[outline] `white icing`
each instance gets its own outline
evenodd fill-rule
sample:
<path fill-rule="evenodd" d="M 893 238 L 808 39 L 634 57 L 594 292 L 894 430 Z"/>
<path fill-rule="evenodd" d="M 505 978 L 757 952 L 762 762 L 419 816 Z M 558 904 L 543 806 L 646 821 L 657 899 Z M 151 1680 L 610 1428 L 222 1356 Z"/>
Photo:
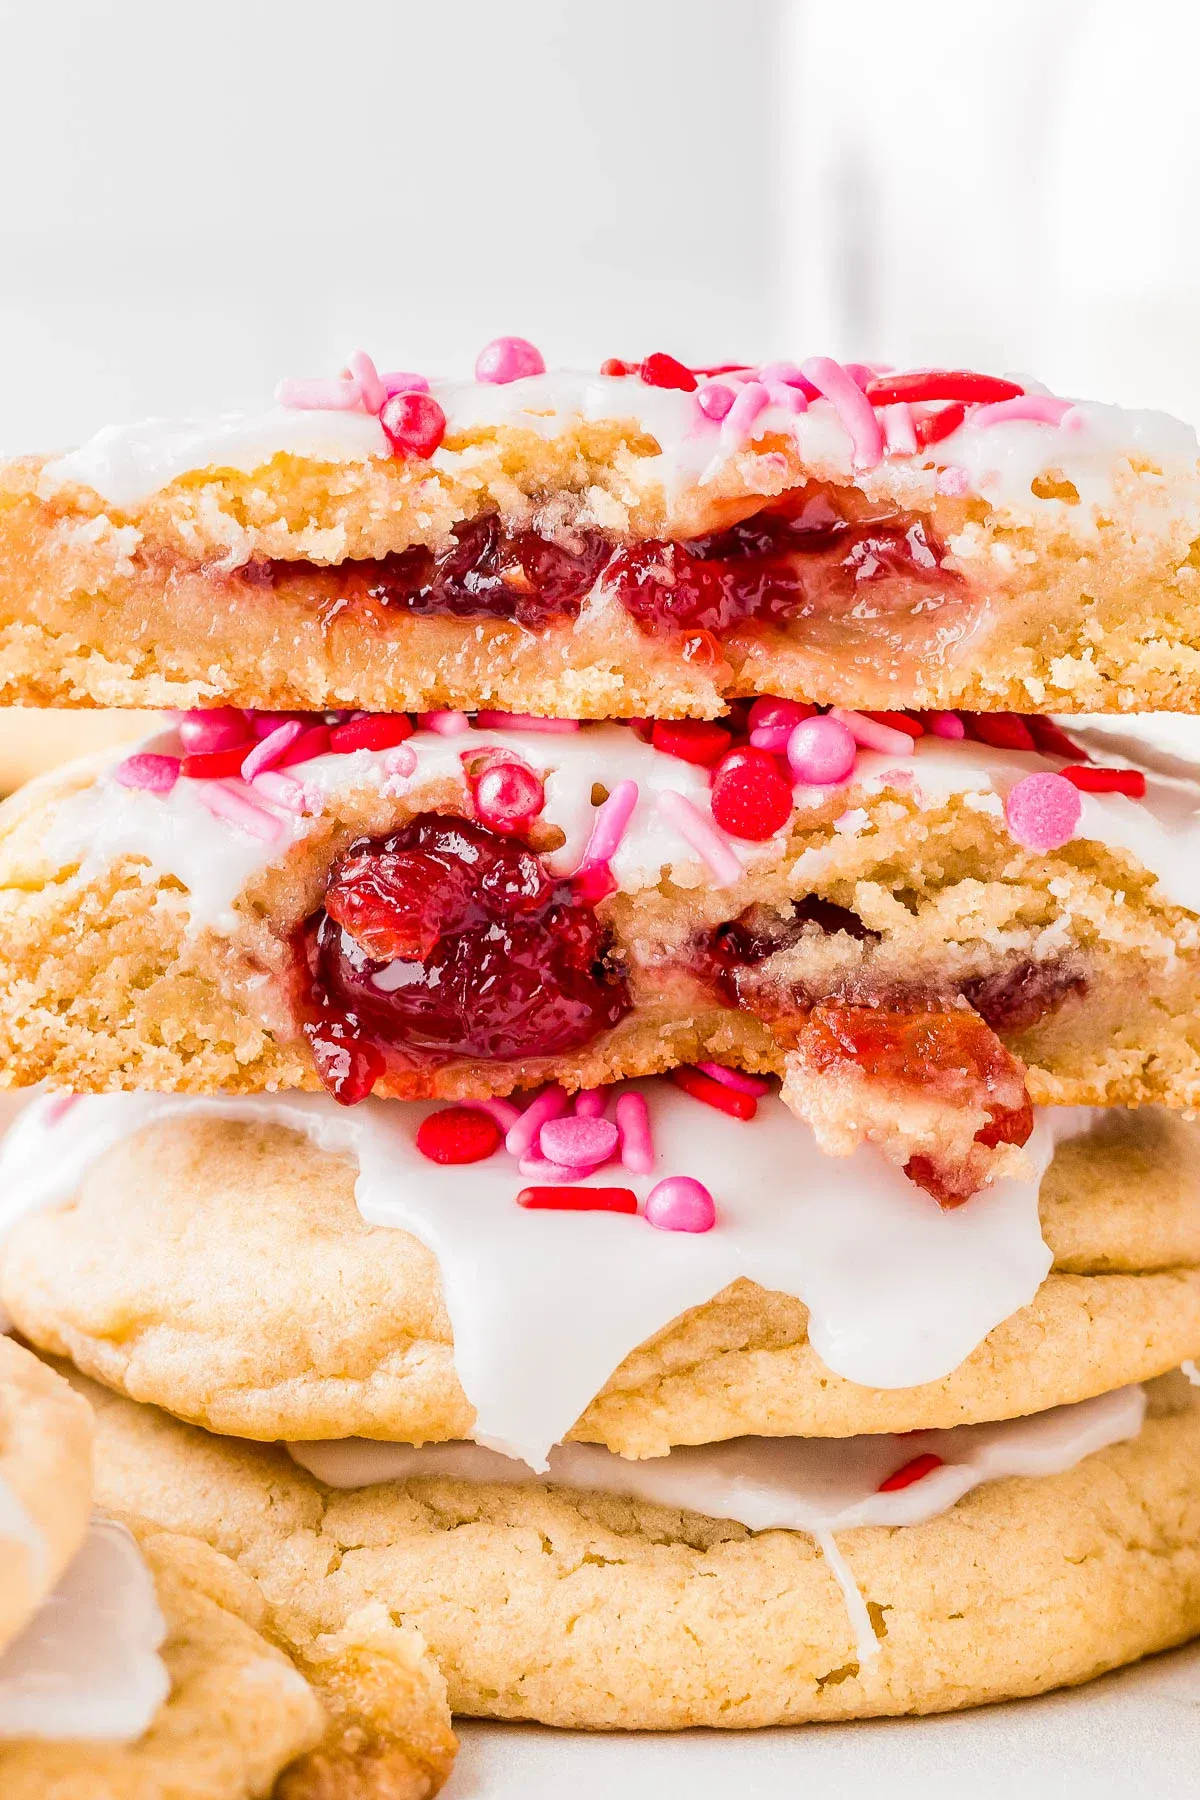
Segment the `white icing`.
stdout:
<path fill-rule="evenodd" d="M 804 1125 L 774 1096 L 763 1100 L 752 1124 L 733 1120 L 661 1080 L 635 1084 L 650 1105 L 657 1165 L 647 1177 L 609 1166 L 585 1184 L 630 1186 L 641 1199 L 667 1173 L 691 1173 L 704 1181 L 717 1200 L 718 1226 L 703 1235 L 657 1231 L 638 1216 L 525 1210 L 514 1199 L 526 1182 L 505 1152 L 470 1167 L 440 1168 L 417 1153 L 414 1133 L 431 1104 L 372 1100 L 346 1110 L 322 1094 L 198 1097 L 130 1093 L 79 1098 L 57 1125 L 45 1100 L 25 1110 L 0 1146 L 0 1233 L 33 1208 L 69 1202 L 89 1166 L 111 1146 L 157 1119 L 212 1116 L 280 1123 L 306 1133 L 320 1148 L 356 1159 L 358 1210 L 372 1224 L 406 1230 L 430 1248 L 439 1263 L 459 1379 L 476 1413 L 475 1439 L 540 1466 L 626 1355 L 683 1312 L 708 1301 L 739 1276 L 797 1297 L 809 1308 L 809 1341 L 836 1374 L 877 1389 L 914 1386 L 946 1376 L 1001 1322 L 1032 1299 L 1052 1263 L 1038 1223 L 1038 1187 L 1056 1141 L 1089 1128 L 1092 1116 L 1084 1109 L 1042 1110 L 1025 1151 L 1029 1176 L 1002 1180 L 947 1212 L 869 1145 L 846 1158 L 827 1158 Z"/>
<path fill-rule="evenodd" d="M 564 832 L 563 847 L 545 858 L 553 873 L 568 874 L 579 864 L 593 823 L 592 785 L 636 780 L 640 799 L 612 865 L 620 889 L 629 892 L 657 884 L 668 873 L 686 887 L 710 879 L 699 857 L 656 808 L 656 797 L 667 790 L 687 797 L 711 824 L 708 772 L 655 749 L 620 724 L 597 724 L 569 734 L 477 729 L 452 738 L 420 730 L 407 742 L 417 758 L 415 772 L 407 779 L 387 774 L 387 751 L 320 757 L 294 770 L 309 791 L 315 815 L 304 817 L 262 803 L 280 822 L 280 835 L 269 843 L 206 811 L 185 779 L 166 796 L 121 786 L 108 772 L 58 803 L 45 840 L 48 855 L 62 863 L 79 861 L 86 880 L 120 857 L 143 856 L 157 873 L 174 875 L 186 886 L 189 927 L 231 934 L 239 925 L 233 904 L 252 876 L 284 857 L 339 795 L 373 787 L 401 797 L 436 779 L 462 780 L 460 753 L 501 744 L 520 755 L 547 779 L 543 820 Z M 1084 794 L 1078 837 L 1127 851 L 1158 879 L 1167 900 L 1200 913 L 1200 781 L 1196 768 L 1143 747 L 1136 761 L 1147 776 L 1146 798 L 1136 801 L 1119 794 Z M 976 795 L 976 806 L 1002 813 L 1002 797 L 1024 775 L 1061 768 L 1061 761 L 1041 755 L 925 736 L 905 760 L 862 751 L 852 785 L 872 795 L 891 788 L 935 805 L 954 795 Z M 762 844 L 728 840 L 745 867 L 774 852 L 779 836 Z M 798 812 L 826 805 L 830 790 L 796 787 Z M 1103 761 L 1114 753 L 1111 740 L 1087 732 L 1075 734 Z M 870 820 L 859 808 L 838 820 L 841 832 L 861 831 Z M 1130 762 L 1136 747 L 1121 745 L 1122 762 Z M 148 747 L 171 749 L 173 740 L 163 738 Z M 795 873 L 819 870 L 800 859 Z"/>
<path fill-rule="evenodd" d="M 546 1479 L 559 1487 L 620 1495 L 713 1518 L 733 1520 L 756 1532 L 778 1529 L 807 1532 L 816 1539 L 843 1590 L 861 1661 L 878 1649 L 866 1606 L 834 1539 L 834 1532 L 870 1526 L 904 1528 L 939 1516 L 981 1483 L 1016 1476 L 1040 1477 L 1066 1471 L 1094 1452 L 1139 1434 L 1147 1403 L 1141 1386 L 1130 1387 L 1024 1418 L 902 1435 L 882 1434 L 845 1438 L 748 1438 L 673 1450 L 665 1456 L 632 1462 L 596 1445 L 562 1444 L 550 1451 Z M 520 1484 L 538 1479 L 533 1467 L 474 1444 L 450 1443 L 417 1447 L 364 1440 L 290 1443 L 292 1458 L 329 1487 L 358 1488 L 385 1481 L 440 1477 L 479 1483 Z M 930 1452 L 940 1457 L 943 1465 L 899 1491 L 880 1493 L 880 1483 L 915 1458 Z"/>
<path fill-rule="evenodd" d="M 143 1735 L 169 1693 L 169 1676 L 159 1653 L 166 1631 L 151 1576 L 131 1535 L 116 1522 L 97 1518 L 54 1592 L 0 1657 L 0 1739 L 25 1738 L 131 1741 Z"/>

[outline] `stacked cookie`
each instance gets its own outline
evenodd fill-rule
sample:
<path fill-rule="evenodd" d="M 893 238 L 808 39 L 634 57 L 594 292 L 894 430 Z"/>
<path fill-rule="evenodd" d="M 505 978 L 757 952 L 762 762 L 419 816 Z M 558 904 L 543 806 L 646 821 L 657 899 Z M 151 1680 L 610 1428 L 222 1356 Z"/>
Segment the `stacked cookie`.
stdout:
<path fill-rule="evenodd" d="M 268 414 L 107 431 L 69 455 L 0 472 L 0 687 L 9 701 L 175 708 L 161 736 L 33 784 L 7 805 L 0 840 L 0 1049 L 10 1085 L 50 1084 L 5 1145 L 3 1301 L 26 1340 L 96 1380 L 99 1500 L 116 1517 L 202 1541 L 253 1581 L 276 1641 L 295 1656 L 372 1619 L 429 1646 L 458 1712 L 589 1727 L 737 1726 L 951 1708 L 1074 1682 L 1200 1631 L 1200 1417 L 1179 1366 L 1200 1353 L 1200 1194 L 1192 1112 L 1200 1101 L 1200 785 L 1191 769 L 1053 713 L 1196 707 L 1200 691 L 1200 462 L 1186 428 L 963 371 L 887 372 L 828 360 L 694 371 L 661 354 L 590 375 L 548 374 L 532 345 L 504 338 L 482 352 L 472 384 L 381 373 L 360 353 L 338 380 L 286 382 Z"/>

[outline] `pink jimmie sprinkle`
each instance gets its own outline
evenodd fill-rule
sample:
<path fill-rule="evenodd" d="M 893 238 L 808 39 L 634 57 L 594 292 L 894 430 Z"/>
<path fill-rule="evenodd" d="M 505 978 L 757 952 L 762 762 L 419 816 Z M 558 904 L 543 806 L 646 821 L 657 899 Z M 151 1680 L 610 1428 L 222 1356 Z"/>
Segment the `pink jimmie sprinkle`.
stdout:
<path fill-rule="evenodd" d="M 576 1115 L 581 1117 L 596 1118 L 603 1117 L 606 1110 L 608 1095 L 603 1087 L 582 1090 L 575 1095 L 574 1110 Z"/>
<path fill-rule="evenodd" d="M 547 1160 L 566 1167 L 593 1168 L 608 1160 L 618 1148 L 619 1136 L 617 1125 L 605 1118 L 573 1115 L 551 1119 L 541 1126 L 537 1146 Z"/>
<path fill-rule="evenodd" d="M 114 778 L 119 784 L 129 788 L 141 789 L 161 794 L 169 793 L 174 787 L 180 773 L 180 759 L 173 756 L 143 752 L 132 755 L 117 765 L 113 771 Z"/>
<path fill-rule="evenodd" d="M 521 1109 L 511 1101 L 503 1098 L 494 1097 L 485 1099 L 456 1101 L 455 1104 L 469 1110 L 476 1110 L 485 1113 L 494 1120 L 504 1134 L 508 1133 L 521 1116 Z"/>
<path fill-rule="evenodd" d="M 358 381 L 351 379 L 309 379 L 287 378 L 279 383 L 275 391 L 276 400 L 283 408 L 305 410 L 353 410 L 359 406 L 361 397 Z"/>
<path fill-rule="evenodd" d="M 673 790 L 667 790 L 657 795 L 657 807 L 707 866 L 717 886 L 731 885 L 742 876 L 742 864 L 730 845 L 689 799 Z"/>
<path fill-rule="evenodd" d="M 631 779 L 619 782 L 596 812 L 590 837 L 580 865 L 581 870 L 608 864 L 618 850 L 638 800 L 639 792 L 638 784 Z"/>
<path fill-rule="evenodd" d="M 1072 408 L 1072 402 L 1047 395 L 1026 394 L 978 407 L 970 416 L 969 422 L 975 429 L 985 429 L 1000 423 L 1022 421 L 1058 425 Z"/>
<path fill-rule="evenodd" d="M 771 1093 L 771 1084 L 765 1080 L 713 1062 L 702 1062 L 694 1065 L 712 1079 L 731 1089 L 758 1098 Z"/>
<path fill-rule="evenodd" d="M 534 1098 L 506 1132 L 505 1147 L 512 1156 L 521 1157 L 531 1151 L 545 1123 L 566 1113 L 568 1104 L 567 1095 L 560 1086 L 551 1085 Z"/>
<path fill-rule="evenodd" d="M 301 735 L 305 728 L 299 720 L 291 720 L 280 725 L 259 741 L 247 754 L 241 765 L 242 778 L 250 782 L 257 775 L 273 768 L 283 755 Z"/>
<path fill-rule="evenodd" d="M 817 397 L 818 391 L 805 377 L 798 364 L 790 361 L 778 360 L 762 365 L 758 371 L 758 378 L 768 384 L 777 383 L 786 385 L 802 393 L 807 401 Z"/>
<path fill-rule="evenodd" d="M 963 740 L 966 734 L 964 723 L 955 712 L 941 711 L 932 713 L 928 718 L 928 728 L 932 735 L 948 740 Z"/>
<path fill-rule="evenodd" d="M 371 357 L 364 350 L 357 350 L 348 358 L 348 367 L 359 386 L 362 403 L 368 413 L 377 414 L 389 396 L 388 390 L 381 378 Z"/>
<path fill-rule="evenodd" d="M 398 393 L 424 393 L 429 391 L 430 385 L 428 378 L 421 374 L 403 371 L 382 372 L 379 378 L 389 398 Z"/>
<path fill-rule="evenodd" d="M 725 446 L 739 447 L 751 441 L 755 424 L 761 414 L 770 404 L 770 396 L 766 385 L 759 381 L 750 381 L 744 385 L 724 417 L 721 427 L 721 441 Z"/>
<path fill-rule="evenodd" d="M 58 1092 L 47 1096 L 42 1114 L 42 1124 L 53 1125 L 59 1123 L 75 1106 L 81 1096 L 75 1093 L 65 1092 Z"/>
<path fill-rule="evenodd" d="M 719 422 L 726 418 L 735 402 L 736 396 L 734 390 L 725 383 L 713 382 L 699 388 L 696 397 L 696 404 L 702 414 L 708 419 L 714 422 Z"/>
<path fill-rule="evenodd" d="M 440 710 L 418 714 L 418 725 L 422 728 L 443 736 L 452 736 L 459 735 L 471 729 L 471 723 L 467 713 L 459 711 Z"/>
<path fill-rule="evenodd" d="M 632 1173 L 648 1174 L 654 1171 L 655 1156 L 649 1112 L 645 1097 L 639 1092 L 627 1092 L 618 1098 L 616 1106 L 616 1118 L 620 1136 L 620 1155 L 623 1166 Z"/>
<path fill-rule="evenodd" d="M 480 383 L 507 384 L 516 380 L 544 374 L 546 369 L 544 358 L 538 349 L 529 341 L 519 337 L 505 336 L 493 340 L 480 352 L 475 365 L 475 377 Z"/>
<path fill-rule="evenodd" d="M 229 706 L 207 710 L 189 711 L 178 716 L 177 727 L 179 738 L 184 750 L 190 754 L 204 754 L 249 744 L 252 735 L 251 728 L 242 712 Z"/>
<path fill-rule="evenodd" d="M 246 790 L 232 782 L 216 781 L 204 781 L 195 784 L 192 790 L 199 801 L 213 815 L 235 825 L 250 835 L 266 841 L 276 841 L 283 829 L 282 822 L 273 814 L 255 802 Z"/>
<path fill-rule="evenodd" d="M 287 811 L 299 814 L 310 809 L 305 789 L 301 782 L 283 772 L 275 770 L 264 770 L 253 778 L 252 785 L 256 793 Z"/>
<path fill-rule="evenodd" d="M 716 1208 L 710 1191 L 699 1181 L 687 1176 L 671 1176 L 660 1182 L 652 1189 L 645 1202 L 644 1215 L 647 1222 L 657 1229 L 698 1233 L 712 1229 L 716 1222 Z"/>
<path fill-rule="evenodd" d="M 907 404 L 897 403 L 879 409 L 885 436 L 886 451 L 890 455 L 911 455 L 916 453 L 918 445 L 911 408 Z"/>
<path fill-rule="evenodd" d="M 846 429 L 851 439 L 853 464 L 856 469 L 875 468 L 884 456 L 884 439 L 879 420 L 874 409 L 859 385 L 842 365 L 827 356 L 807 359 L 801 366 L 804 375 L 828 401 Z"/>
<path fill-rule="evenodd" d="M 1041 773 L 1025 777 L 1014 785 L 1005 799 L 1005 816 L 1011 836 L 1025 849 L 1035 853 L 1044 853 L 1060 848 L 1072 838 L 1080 822 L 1082 805 L 1080 793 L 1069 780 L 1056 773 Z"/>
<path fill-rule="evenodd" d="M 490 710 L 484 710 L 476 714 L 476 724 L 482 728 L 521 730 L 554 734 L 571 734 L 580 730 L 580 721 L 567 719 L 549 718 Z"/>
<path fill-rule="evenodd" d="M 810 718 L 795 727 L 788 740 L 787 755 L 790 768 L 797 781 L 812 786 L 839 785 L 848 780 L 853 771 L 857 754 L 857 745 L 849 729 L 840 721 L 827 715 Z"/>
<path fill-rule="evenodd" d="M 779 381 L 763 380 L 771 405 L 778 406 L 791 413 L 801 413 L 807 410 L 808 402 L 802 390 L 789 384 Z"/>
<path fill-rule="evenodd" d="M 871 719 L 858 712 L 834 707 L 827 716 L 845 726 L 858 745 L 885 755 L 908 757 L 912 755 L 914 740 L 909 734 Z"/>

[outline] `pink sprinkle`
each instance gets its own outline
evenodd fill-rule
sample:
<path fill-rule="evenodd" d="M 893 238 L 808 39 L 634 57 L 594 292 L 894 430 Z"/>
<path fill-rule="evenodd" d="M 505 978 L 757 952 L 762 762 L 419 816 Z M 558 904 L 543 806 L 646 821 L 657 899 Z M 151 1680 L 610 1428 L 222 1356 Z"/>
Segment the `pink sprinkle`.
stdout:
<path fill-rule="evenodd" d="M 467 713 L 459 711 L 438 710 L 417 715 L 419 727 L 443 736 L 452 736 L 459 735 L 471 729 L 471 723 Z"/>
<path fill-rule="evenodd" d="M 603 1117 L 606 1110 L 608 1096 L 606 1088 L 599 1087 L 580 1091 L 575 1095 L 574 1110 L 577 1116 L 596 1118 Z"/>
<path fill-rule="evenodd" d="M 192 790 L 202 805 L 215 816 L 235 825 L 250 835 L 269 842 L 277 839 L 283 830 L 282 822 L 266 809 L 256 804 L 246 791 L 230 782 L 216 781 L 203 781 L 195 784 Z"/>
<path fill-rule="evenodd" d="M 268 735 L 260 740 L 247 754 L 241 766 L 242 778 L 250 782 L 258 774 L 273 768 L 285 752 L 300 736 L 305 728 L 299 720 L 291 720 L 280 725 Z"/>
<path fill-rule="evenodd" d="M 480 352 L 475 365 L 476 381 L 497 384 L 506 384 L 516 380 L 544 374 L 546 369 L 544 358 L 534 345 L 524 338 L 508 336 L 494 339 Z"/>
<path fill-rule="evenodd" d="M 581 869 L 609 863 L 618 850 L 639 797 L 638 784 L 631 779 L 619 782 L 596 812 L 591 834 L 580 865 Z"/>
<path fill-rule="evenodd" d="M 658 1183 L 646 1198 L 643 1217 L 656 1229 L 697 1233 L 711 1230 L 716 1222 L 716 1208 L 710 1191 L 699 1181 L 687 1176 L 672 1176 Z"/>
<path fill-rule="evenodd" d="M 296 713 L 251 711 L 246 714 L 253 735 L 258 739 L 266 738 L 281 724 L 293 719 L 299 720 L 303 724 L 310 723 L 313 715 Z"/>
<path fill-rule="evenodd" d="M 172 790 L 179 776 L 180 761 L 178 757 L 146 752 L 133 754 L 117 765 L 113 771 L 114 780 L 125 787 L 165 794 Z"/>
<path fill-rule="evenodd" d="M 743 446 L 751 440 L 755 423 L 761 414 L 770 404 L 770 397 L 766 385 L 759 381 L 750 381 L 744 385 L 726 414 L 721 426 L 721 442 L 728 446 Z"/>
<path fill-rule="evenodd" d="M 964 723 L 955 712 L 939 711 L 928 716 L 928 727 L 932 735 L 949 740 L 963 740 L 966 734 Z"/>
<path fill-rule="evenodd" d="M 357 350 L 348 358 L 348 366 L 360 389 L 362 404 L 369 413 L 377 414 L 389 395 L 372 359 L 364 350 Z"/>
<path fill-rule="evenodd" d="M 309 806 L 303 785 L 292 777 L 276 770 L 265 770 L 254 777 L 251 786 L 268 800 L 288 811 L 298 814 L 303 813 Z"/>
<path fill-rule="evenodd" d="M 712 382 L 698 389 L 696 397 L 696 404 L 703 415 L 711 421 L 719 422 L 726 417 L 734 404 L 736 396 L 733 389 L 721 382 Z"/>
<path fill-rule="evenodd" d="M 1072 408 L 1072 402 L 1047 395 L 1025 394 L 1010 399 L 980 406 L 969 415 L 968 423 L 979 430 L 1004 422 L 1025 421 L 1058 425 Z"/>
<path fill-rule="evenodd" d="M 875 468 L 883 458 L 884 440 L 878 417 L 862 389 L 844 367 L 829 357 L 814 357 L 801 364 L 802 373 L 826 398 L 845 427 L 851 439 L 853 464 L 856 469 Z"/>
<path fill-rule="evenodd" d="M 908 757 L 913 754 L 914 740 L 909 734 L 871 719 L 858 712 L 834 707 L 827 716 L 844 725 L 858 745 L 885 755 Z"/>
<path fill-rule="evenodd" d="M 308 726 L 285 748 L 277 759 L 276 766 L 282 768 L 297 766 L 329 752 L 329 730 L 325 724 Z"/>
<path fill-rule="evenodd" d="M 816 713 L 812 705 L 764 696 L 754 701 L 749 712 L 749 740 L 752 746 L 776 753 L 784 752 L 791 733 L 797 725 Z"/>
<path fill-rule="evenodd" d="M 229 707 L 190 711 L 180 716 L 177 729 L 181 744 L 187 753 L 200 754 L 234 748 L 249 743 L 252 733 L 244 714 L 239 710 Z"/>
<path fill-rule="evenodd" d="M 577 732 L 580 728 L 579 721 L 567 719 L 551 718 L 489 710 L 477 712 L 476 724 L 482 728 L 521 730 L 554 734 L 569 734 Z"/>
<path fill-rule="evenodd" d="M 1005 816 L 1012 838 L 1025 849 L 1035 853 L 1045 853 L 1062 847 L 1074 836 L 1082 814 L 1081 794 L 1069 780 L 1056 773 L 1041 773 L 1025 777 L 1014 785 L 1005 799 Z"/>
<path fill-rule="evenodd" d="M 75 1093 L 65 1092 L 57 1092 L 47 1097 L 42 1116 L 42 1123 L 46 1125 L 55 1125 L 74 1108 L 81 1096 Z"/>
<path fill-rule="evenodd" d="M 565 1166 L 593 1168 L 608 1160 L 617 1149 L 619 1139 L 618 1126 L 605 1118 L 573 1115 L 548 1120 L 540 1129 L 538 1147 L 547 1160 Z"/>
<path fill-rule="evenodd" d="M 917 453 L 918 445 L 912 412 L 908 404 L 898 403 L 880 408 L 887 453 L 894 455 L 909 455 Z"/>
<path fill-rule="evenodd" d="M 522 1157 L 531 1150 L 545 1122 L 567 1113 L 568 1100 L 565 1091 L 554 1083 L 533 1099 L 507 1131 L 504 1145 L 512 1156 Z"/>
<path fill-rule="evenodd" d="M 622 1165 L 632 1173 L 648 1174 L 653 1172 L 655 1157 L 649 1110 L 644 1096 L 637 1091 L 621 1094 L 616 1103 L 616 1118 L 620 1136 Z"/>
<path fill-rule="evenodd" d="M 762 365 L 758 371 L 758 378 L 765 383 L 781 383 L 800 391 L 807 401 L 816 398 L 819 391 L 805 377 L 800 367 L 795 362 L 780 360 Z"/>
<path fill-rule="evenodd" d="M 358 381 L 351 379 L 307 379 L 289 378 L 280 382 L 275 391 L 276 402 L 284 408 L 306 410 L 352 410 L 358 407 L 361 397 Z"/>
<path fill-rule="evenodd" d="M 469 1110 L 478 1110 L 490 1116 L 503 1132 L 507 1133 L 521 1116 L 520 1108 L 510 1100 L 498 1097 L 493 1098 L 460 1100 L 453 1103 Z"/>
<path fill-rule="evenodd" d="M 800 389 L 779 381 L 764 381 L 770 404 L 781 407 L 785 410 L 794 413 L 800 413 L 807 410 L 808 402 L 804 394 Z"/>
<path fill-rule="evenodd" d="M 714 1062 L 702 1062 L 694 1065 L 712 1079 L 733 1090 L 756 1097 L 763 1097 L 771 1092 L 771 1084 L 767 1081 Z"/>
<path fill-rule="evenodd" d="M 810 718 L 797 726 L 788 739 L 787 755 L 790 768 L 797 781 L 812 786 L 838 785 L 848 780 L 853 771 L 858 748 L 849 729 L 840 721 L 827 715 Z"/>
<path fill-rule="evenodd" d="M 415 772 L 417 765 L 417 756 L 410 744 L 403 744 L 393 748 L 385 754 L 383 764 L 385 772 L 388 776 L 406 778 Z"/>
<path fill-rule="evenodd" d="M 518 1171 L 522 1176 L 548 1184 L 575 1185 L 585 1180 L 595 1172 L 594 1166 L 577 1166 L 556 1164 L 534 1153 L 528 1153 L 518 1159 Z"/>
<path fill-rule="evenodd" d="M 397 393 L 412 392 L 428 392 L 431 385 L 425 376 L 417 373 L 401 371 L 383 372 L 379 378 L 389 398 Z"/>
<path fill-rule="evenodd" d="M 671 823 L 707 866 L 717 886 L 727 886 L 739 880 L 742 874 L 742 864 L 728 843 L 690 800 L 674 790 L 666 790 L 657 795 L 657 808 Z"/>

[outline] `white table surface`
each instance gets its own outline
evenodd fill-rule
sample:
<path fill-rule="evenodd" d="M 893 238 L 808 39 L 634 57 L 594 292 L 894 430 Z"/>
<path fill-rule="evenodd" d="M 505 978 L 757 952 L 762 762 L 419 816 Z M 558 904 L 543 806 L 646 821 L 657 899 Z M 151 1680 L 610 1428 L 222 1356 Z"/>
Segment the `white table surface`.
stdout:
<path fill-rule="evenodd" d="M 1200 1642 L 1076 1690 L 944 1717 L 749 1732 L 609 1735 L 560 1732 L 541 1727 L 462 1721 L 459 1726 L 461 1750 L 443 1800 L 677 1800 L 784 1800 L 796 1795 L 819 1800 L 931 1800 L 931 1796 L 961 1795 L 963 1800 L 1029 1800 L 1078 1794 L 1092 1800 L 1180 1800 L 1200 1796 L 1200 1649 Z"/>

